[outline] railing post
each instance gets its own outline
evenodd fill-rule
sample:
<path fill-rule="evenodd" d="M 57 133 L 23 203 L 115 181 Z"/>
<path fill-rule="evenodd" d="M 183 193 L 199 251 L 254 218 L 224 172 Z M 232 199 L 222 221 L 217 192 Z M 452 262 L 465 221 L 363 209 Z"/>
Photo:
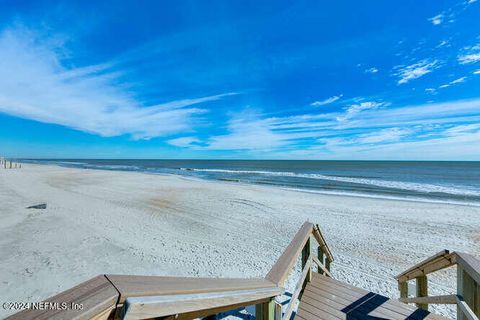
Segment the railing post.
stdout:
<path fill-rule="evenodd" d="M 302 251 L 302 266 L 302 270 L 304 269 L 305 265 L 306 265 L 311 253 L 311 236 L 309 236 Z M 305 282 L 305 286 L 306 284 L 306 282 L 310 282 L 312 277 L 311 270 L 311 268 L 307 275 Z"/>
<path fill-rule="evenodd" d="M 467 304 L 477 317 L 480 317 L 480 285 L 474 281 L 474 279 L 459 265 L 457 265 L 457 295 L 462 296 L 466 304 Z M 467 318 L 457 306 L 457 319 L 463 320 Z"/>
<path fill-rule="evenodd" d="M 317 256 L 320 262 L 325 265 L 324 256 L 323 250 L 322 249 L 320 245 L 319 245 L 317 249 Z M 318 268 L 318 273 L 323 274 L 324 274 L 323 270 L 319 267 Z"/>
<path fill-rule="evenodd" d="M 406 281 L 404 282 L 400 282 L 399 284 L 400 298 L 408 298 L 408 282 Z"/>
<path fill-rule="evenodd" d="M 325 266 L 328 271 L 331 272 L 331 261 L 327 256 Z"/>
<path fill-rule="evenodd" d="M 256 319 L 259 320 L 275 320 L 275 300 L 273 299 L 268 302 L 263 303 L 259 304 L 256 305 Z"/>
<path fill-rule="evenodd" d="M 416 296 L 419 297 L 424 297 L 428 296 L 428 283 L 427 276 L 420 276 L 416 278 Z M 423 304 L 417 303 L 417 307 L 421 309 L 429 311 L 428 310 L 428 304 Z"/>

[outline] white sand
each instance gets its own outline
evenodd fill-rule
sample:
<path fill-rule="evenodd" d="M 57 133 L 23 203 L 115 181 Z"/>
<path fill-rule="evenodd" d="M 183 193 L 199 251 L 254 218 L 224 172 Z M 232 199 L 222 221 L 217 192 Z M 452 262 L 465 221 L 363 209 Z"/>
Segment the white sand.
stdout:
<path fill-rule="evenodd" d="M 479 255 L 480 249 L 480 207 L 314 194 L 283 190 L 278 188 L 186 179 L 180 177 L 121 172 L 74 169 L 54 166 L 25 165 L 19 170 L 0 170 L 0 301 L 38 301 L 96 275 L 110 273 L 123 274 L 230 277 L 263 277 L 305 220 L 319 223 L 330 245 L 336 260 L 332 267 L 334 276 L 355 285 L 392 297 L 398 297 L 397 285 L 393 277 L 411 265 L 445 248 Z M 453 270 L 431 278 L 430 293 L 455 293 L 455 279 Z M 43 202 L 49 204 L 46 210 L 29 210 L 24 207 Z M 447 309 L 440 307 L 439 312 L 451 315 Z M 0 318 L 9 313 L 4 310 L 0 310 Z"/>

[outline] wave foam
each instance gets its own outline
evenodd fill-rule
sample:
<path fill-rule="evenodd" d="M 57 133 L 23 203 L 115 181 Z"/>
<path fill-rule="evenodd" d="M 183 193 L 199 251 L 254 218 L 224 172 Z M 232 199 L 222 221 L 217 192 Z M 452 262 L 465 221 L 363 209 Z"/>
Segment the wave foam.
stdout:
<path fill-rule="evenodd" d="M 253 174 L 269 176 L 291 177 L 312 179 L 334 181 L 358 184 L 364 185 L 368 185 L 385 188 L 396 189 L 426 193 L 441 193 L 464 196 L 480 196 L 480 191 L 476 191 L 454 186 L 445 186 L 423 183 L 395 181 L 360 178 L 336 176 L 332 176 L 320 174 L 312 174 L 288 172 L 267 171 L 247 170 L 208 169 L 202 169 L 182 168 L 182 170 L 187 170 L 199 172 L 225 173 L 236 174 Z"/>

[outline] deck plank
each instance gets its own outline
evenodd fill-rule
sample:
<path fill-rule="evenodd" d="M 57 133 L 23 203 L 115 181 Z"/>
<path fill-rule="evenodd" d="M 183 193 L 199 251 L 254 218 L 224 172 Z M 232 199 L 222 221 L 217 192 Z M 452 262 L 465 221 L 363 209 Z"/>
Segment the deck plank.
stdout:
<path fill-rule="evenodd" d="M 297 314 L 299 319 L 309 320 L 318 319 L 346 319 L 350 320 L 359 319 L 393 319 L 397 320 L 408 319 L 416 320 L 429 319 L 447 319 L 444 318 L 388 298 L 350 285 L 319 274 L 314 274 L 311 282 L 308 283 L 300 300 Z"/>

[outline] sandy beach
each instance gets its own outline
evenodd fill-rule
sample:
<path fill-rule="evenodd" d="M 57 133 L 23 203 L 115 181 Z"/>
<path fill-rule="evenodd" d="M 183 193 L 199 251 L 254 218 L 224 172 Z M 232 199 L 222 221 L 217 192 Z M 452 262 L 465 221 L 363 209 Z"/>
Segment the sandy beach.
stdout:
<path fill-rule="evenodd" d="M 290 241 L 303 222 L 307 220 L 319 224 L 334 254 L 333 275 L 354 285 L 392 297 L 399 297 L 394 276 L 419 261 L 443 249 L 464 251 L 478 256 L 480 251 L 480 208 L 471 206 L 316 194 L 262 186 L 198 180 L 176 176 L 67 168 L 56 166 L 26 164 L 19 170 L 0 170 L 0 301 L 38 301 L 99 274 L 126 274 L 225 277 L 263 277 Z M 431 278 L 430 293 L 446 294 L 455 292 L 454 268 Z M 45 210 L 25 209 L 37 203 L 48 203 Z M 442 307 L 434 310 L 450 316 L 449 309 Z M 0 309 L 0 318 L 9 313 Z"/>

